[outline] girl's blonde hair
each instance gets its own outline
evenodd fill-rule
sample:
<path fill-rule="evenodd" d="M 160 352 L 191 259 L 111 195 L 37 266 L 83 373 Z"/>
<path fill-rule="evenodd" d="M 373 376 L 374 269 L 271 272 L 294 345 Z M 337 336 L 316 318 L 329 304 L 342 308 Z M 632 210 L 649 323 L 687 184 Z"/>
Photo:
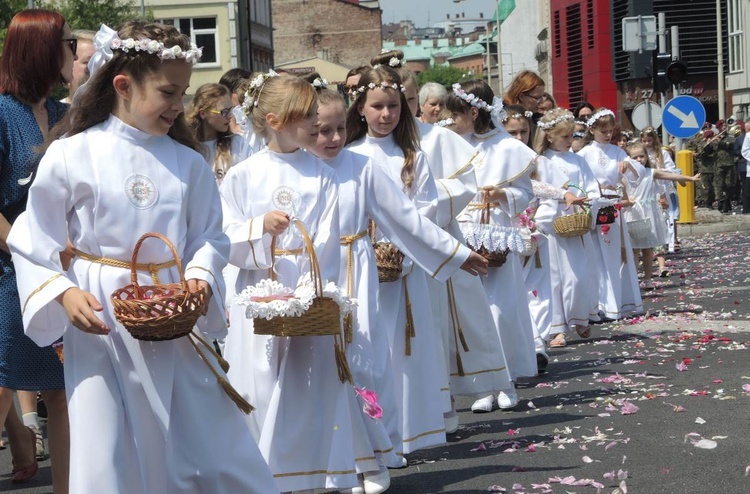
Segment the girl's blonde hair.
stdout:
<path fill-rule="evenodd" d="M 316 91 L 311 84 L 296 76 L 285 74 L 267 77 L 261 86 L 253 89 L 251 94 L 256 104 L 250 106 L 249 116 L 256 134 L 267 139 L 268 135 L 268 126 L 266 115 L 275 114 L 277 125 L 282 128 L 291 122 L 306 118 L 312 111 L 317 103 Z"/>
<path fill-rule="evenodd" d="M 647 168 L 652 168 L 652 164 L 646 148 L 644 144 L 639 141 L 635 141 L 628 144 L 625 149 L 628 155 L 631 156 L 631 152 L 635 151 L 637 149 L 641 150 L 644 154 L 646 158 L 646 162 L 642 165 Z"/>
<path fill-rule="evenodd" d="M 591 125 L 587 124 L 587 128 L 586 135 L 584 138 L 584 146 L 588 145 L 594 140 L 593 133 L 593 129 L 600 129 L 606 126 L 610 125 L 614 128 L 616 124 L 616 121 L 614 116 L 607 114 L 598 117 L 596 121 Z M 597 108 L 593 115 L 595 115 L 603 111 L 608 111 L 608 109 L 601 107 L 602 108 Z"/>
<path fill-rule="evenodd" d="M 388 91 L 394 91 L 398 92 L 401 106 L 398 124 L 392 133 L 395 141 L 404 154 L 404 161 L 401 172 L 401 179 L 404 185 L 404 191 L 410 190 L 414 180 L 414 168 L 416 156 L 419 146 L 419 136 L 414 117 L 410 112 L 404 93 L 398 89 L 388 89 Z M 356 96 L 348 111 L 346 124 L 347 132 L 347 144 L 362 138 L 367 134 L 368 125 L 361 113 L 371 90 L 367 89 L 361 92 L 357 92 Z M 381 64 L 381 66 L 368 70 L 363 73 L 359 82 L 359 87 L 367 88 L 370 83 L 375 84 L 378 88 L 382 83 L 395 84 L 402 87 L 402 81 L 396 71 Z"/>
<path fill-rule="evenodd" d="M 566 109 L 557 107 L 548 111 L 538 120 L 533 149 L 540 155 L 547 151 L 550 147 L 550 143 L 547 137 L 572 134 L 575 128 L 576 123 L 573 114 Z"/>
<path fill-rule="evenodd" d="M 649 126 L 642 129 L 639 136 L 641 139 L 645 136 L 651 137 L 653 140 L 653 145 L 652 147 L 654 151 L 655 163 L 656 168 L 662 169 L 664 165 L 663 161 L 662 148 L 662 144 L 657 131 L 654 127 Z"/>
<path fill-rule="evenodd" d="M 197 140 L 202 141 L 207 141 L 205 129 L 207 124 L 201 116 L 201 112 L 212 110 L 220 99 L 231 97 L 231 92 L 225 85 L 210 83 L 198 88 L 190 105 L 185 113 L 187 123 Z M 227 171 L 232 166 L 231 149 L 232 132 L 228 130 L 217 135 L 217 152 L 212 164 L 215 176 L 219 179 L 223 178 Z M 204 157 L 209 158 L 207 149 L 203 146 Z"/>
<path fill-rule="evenodd" d="M 148 75 L 159 72 L 163 63 L 189 63 L 182 60 L 164 62 L 157 56 L 133 50 L 127 52 L 120 50 L 113 50 L 113 57 L 91 77 L 83 90 L 78 93 L 66 117 L 53 129 L 43 147 L 43 151 L 55 140 L 64 135 L 72 136 L 82 132 L 108 119 L 117 104 L 117 96 L 112 80 L 119 74 L 126 73 L 137 83 L 142 83 Z M 147 38 L 163 43 L 167 48 L 178 46 L 187 52 L 191 47 L 190 38 L 180 33 L 175 27 L 139 21 L 130 21 L 123 24 L 118 31 L 118 36 L 122 39 L 138 39 Z M 182 144 L 200 152 L 200 145 L 186 124 L 184 114 L 180 113 L 166 135 Z"/>

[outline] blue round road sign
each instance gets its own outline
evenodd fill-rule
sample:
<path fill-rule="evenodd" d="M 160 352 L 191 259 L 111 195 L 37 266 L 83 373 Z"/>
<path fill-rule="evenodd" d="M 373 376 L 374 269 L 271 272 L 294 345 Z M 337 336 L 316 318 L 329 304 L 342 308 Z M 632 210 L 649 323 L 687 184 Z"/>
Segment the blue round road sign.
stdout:
<path fill-rule="evenodd" d="M 662 122 L 666 131 L 675 137 L 680 138 L 688 138 L 693 136 L 699 132 L 706 120 L 706 112 L 704 107 L 699 100 L 691 96 L 677 96 L 666 103 L 662 117 Z"/>

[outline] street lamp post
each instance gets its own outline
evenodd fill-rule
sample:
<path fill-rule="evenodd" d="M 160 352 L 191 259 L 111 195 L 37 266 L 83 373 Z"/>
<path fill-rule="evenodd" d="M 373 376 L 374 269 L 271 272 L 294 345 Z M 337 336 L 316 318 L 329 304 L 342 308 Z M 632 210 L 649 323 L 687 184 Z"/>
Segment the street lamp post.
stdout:
<path fill-rule="evenodd" d="M 497 32 L 496 46 L 497 50 L 498 80 L 497 94 L 499 98 L 502 95 L 504 87 L 503 76 L 503 67 L 501 45 L 501 32 L 499 14 L 500 0 L 496 0 L 495 16 L 496 20 Z M 488 86 L 492 87 L 491 82 L 491 66 L 490 43 L 490 39 L 489 27 L 486 42 L 487 48 L 487 80 Z M 453 0 L 453 2 L 457 4 L 466 0 Z"/>

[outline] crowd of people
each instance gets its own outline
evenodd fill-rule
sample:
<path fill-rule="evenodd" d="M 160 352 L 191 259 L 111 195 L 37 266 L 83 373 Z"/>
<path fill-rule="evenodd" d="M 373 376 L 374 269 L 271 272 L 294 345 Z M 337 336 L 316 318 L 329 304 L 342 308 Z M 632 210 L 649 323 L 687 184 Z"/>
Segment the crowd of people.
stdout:
<path fill-rule="evenodd" d="M 499 98 L 483 80 L 466 80 L 447 88 L 433 82 L 420 86 L 398 50 L 379 54 L 349 74 L 341 92 L 320 77 L 230 70 L 219 82 L 198 87 L 187 109 L 182 102 L 201 51 L 174 27 L 135 21 L 94 33 L 72 32 L 61 15 L 40 9 L 18 12 L 9 26 L 0 66 L 0 254 L 3 319 L 0 323 L 0 417 L 10 441 L 14 483 L 25 483 L 37 473 L 39 446 L 36 392 L 45 400 L 55 494 L 117 492 L 310 493 L 317 489 L 373 494 L 388 490 L 391 469 L 407 467 L 406 454 L 443 443 L 459 426 L 453 396 L 472 396 L 474 414 L 515 408 L 519 401 L 514 382 L 547 371 L 549 348 L 563 347 L 572 334 L 588 339 L 592 325 L 642 313 L 641 290 L 653 290 L 652 276 L 670 276 L 663 256 L 676 248 L 674 222 L 679 209 L 674 184 L 700 181 L 702 175 L 682 176 L 652 127 L 635 137 L 619 130 L 614 112 L 583 103 L 572 111 L 557 107 L 538 74 L 523 70 Z M 179 282 L 207 299 L 191 336 L 155 342 L 137 340 L 115 319 L 110 293 L 131 283 L 131 268 L 142 285 Z M 289 301 L 289 295 L 248 298 L 247 291 L 275 281 L 291 289 L 308 282 L 311 270 L 356 300 L 356 307 L 321 334 L 289 336 L 261 334 L 259 321 L 248 316 L 248 304 Z M 180 274 L 167 245 L 147 242 L 131 264 L 135 243 L 149 231 L 172 240 L 185 270 Z M 49 96 L 62 81 L 72 88 L 66 104 Z M 17 390 L 22 416 L 12 406 Z"/>

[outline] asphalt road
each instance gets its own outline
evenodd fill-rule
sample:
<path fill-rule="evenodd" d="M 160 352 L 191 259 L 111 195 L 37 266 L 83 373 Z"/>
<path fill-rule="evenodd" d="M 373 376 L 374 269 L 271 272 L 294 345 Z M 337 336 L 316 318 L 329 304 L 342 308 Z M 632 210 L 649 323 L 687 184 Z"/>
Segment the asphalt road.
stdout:
<path fill-rule="evenodd" d="M 461 426 L 445 445 L 409 455 L 409 467 L 393 472 L 392 493 L 576 493 L 655 493 L 750 493 L 748 430 L 750 395 L 750 243 L 745 232 L 683 239 L 682 251 L 670 257 L 671 277 L 658 280 L 656 290 L 645 297 L 648 314 L 625 322 L 594 327 L 590 340 L 571 337 L 566 348 L 553 350 L 547 374 L 519 383 L 520 406 L 514 411 L 474 415 L 469 410 L 472 398 L 458 397 Z M 25 493 L 51 493 L 49 461 L 42 462 L 39 476 L 19 489 L 9 483 L 10 454 L 0 450 L 0 492 Z"/>

